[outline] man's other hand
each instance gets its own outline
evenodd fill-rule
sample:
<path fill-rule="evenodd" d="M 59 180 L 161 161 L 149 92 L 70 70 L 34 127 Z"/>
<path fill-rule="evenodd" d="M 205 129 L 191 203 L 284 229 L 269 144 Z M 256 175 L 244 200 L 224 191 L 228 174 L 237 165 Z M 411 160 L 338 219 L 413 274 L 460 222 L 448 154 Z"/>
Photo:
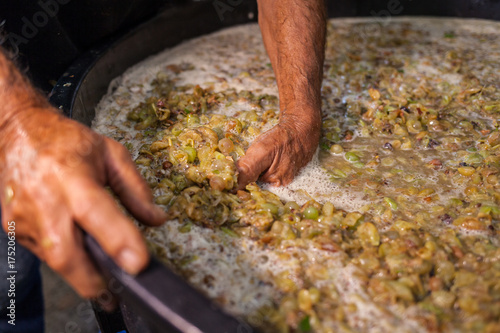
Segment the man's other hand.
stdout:
<path fill-rule="evenodd" d="M 48 106 L 23 111 L 5 126 L 1 145 L 5 149 L 2 155 L 2 176 L 0 180 L 2 212 L 2 224 L 5 230 L 9 221 L 15 221 L 17 241 L 29 249 L 58 273 L 82 296 L 88 298 L 97 297 L 104 289 L 104 281 L 84 249 L 82 229 L 93 236 L 104 250 L 127 272 L 135 275 L 148 264 L 149 256 L 140 232 L 124 214 L 104 186 L 109 186 L 129 212 L 140 221 L 149 225 L 158 225 L 164 222 L 165 214 L 160 208 L 154 205 L 151 191 L 139 174 L 127 150 L 117 142 L 97 134 L 77 122 L 67 119 Z"/>
<path fill-rule="evenodd" d="M 260 178 L 262 181 L 270 183 L 275 186 L 288 185 L 298 173 L 312 158 L 316 151 L 319 141 L 321 125 L 321 118 L 319 110 L 299 110 L 299 112 L 291 113 L 283 112 L 280 121 L 275 127 L 259 136 L 246 152 L 245 156 L 241 157 L 237 164 L 239 173 L 238 182 L 239 188 L 243 189 L 248 183 L 253 182 Z"/>

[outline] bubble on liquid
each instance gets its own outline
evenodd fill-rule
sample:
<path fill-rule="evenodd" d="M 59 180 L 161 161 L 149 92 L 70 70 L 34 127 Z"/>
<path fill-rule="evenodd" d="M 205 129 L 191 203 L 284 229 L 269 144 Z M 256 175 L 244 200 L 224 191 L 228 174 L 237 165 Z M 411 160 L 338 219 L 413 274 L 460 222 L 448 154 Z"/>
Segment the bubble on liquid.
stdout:
<path fill-rule="evenodd" d="M 362 198 L 362 193 L 351 191 L 347 188 L 338 185 L 331 181 L 331 177 L 325 169 L 321 165 L 318 156 L 319 149 L 309 164 L 306 165 L 289 185 L 276 187 L 268 184 L 262 184 L 263 188 L 277 195 L 284 201 L 294 201 L 301 205 L 312 199 L 317 201 L 322 204 L 329 201 L 337 208 L 349 211 L 356 211 L 370 202 Z"/>

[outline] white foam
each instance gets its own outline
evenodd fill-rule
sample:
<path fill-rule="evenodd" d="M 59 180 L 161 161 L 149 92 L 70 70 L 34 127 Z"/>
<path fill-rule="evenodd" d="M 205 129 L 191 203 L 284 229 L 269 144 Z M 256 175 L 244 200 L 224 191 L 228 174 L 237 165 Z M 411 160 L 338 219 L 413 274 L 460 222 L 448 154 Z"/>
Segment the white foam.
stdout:
<path fill-rule="evenodd" d="M 318 150 L 310 163 L 306 165 L 289 185 L 285 186 L 276 187 L 269 184 L 259 184 L 265 189 L 279 196 L 282 200 L 289 201 L 294 201 L 301 205 L 312 199 L 322 203 L 329 201 L 337 208 L 352 211 L 360 210 L 363 206 L 369 203 L 369 201 L 362 199 L 363 194 L 347 190 L 331 181 L 331 177 L 320 164 L 318 156 L 319 150 Z"/>
<path fill-rule="evenodd" d="M 176 219 L 160 227 L 149 230 L 148 237 L 164 248 L 168 259 L 173 260 L 181 260 L 192 257 L 183 265 L 182 270 L 193 272 L 187 279 L 211 298 L 222 300 L 226 310 L 236 315 L 248 315 L 256 312 L 264 305 L 272 304 L 272 300 L 279 297 L 278 291 L 272 288 L 267 271 L 276 271 L 277 266 L 284 270 L 288 266 L 281 264 L 279 256 L 272 251 L 264 250 L 254 241 L 242 238 L 234 238 L 224 234 L 219 230 L 214 230 L 193 225 L 191 231 L 183 233 L 179 231 L 180 224 Z M 178 250 L 173 252 L 169 250 L 175 243 Z M 265 263 L 261 261 L 262 256 L 269 258 Z"/>

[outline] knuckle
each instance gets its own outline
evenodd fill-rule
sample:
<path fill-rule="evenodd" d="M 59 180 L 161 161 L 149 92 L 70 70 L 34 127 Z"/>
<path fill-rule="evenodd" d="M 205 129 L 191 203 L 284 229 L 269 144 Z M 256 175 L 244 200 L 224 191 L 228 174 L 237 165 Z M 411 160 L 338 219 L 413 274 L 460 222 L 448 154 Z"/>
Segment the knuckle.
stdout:
<path fill-rule="evenodd" d="M 72 266 L 72 261 L 70 255 L 67 251 L 63 251 L 58 248 L 47 251 L 46 252 L 45 256 L 48 266 L 63 276 L 68 274 L 71 270 Z"/>
<path fill-rule="evenodd" d="M 107 138 L 106 138 L 108 145 L 112 151 L 113 150 L 114 150 L 118 157 L 122 159 L 128 159 L 130 158 L 130 154 L 128 150 L 121 144 L 114 140 Z"/>
<path fill-rule="evenodd" d="M 74 203 L 74 211 L 78 219 L 91 219 L 91 218 L 95 211 L 97 205 L 99 201 L 90 193 L 90 190 L 85 190 L 88 192 L 86 200 L 82 200 Z"/>
<path fill-rule="evenodd" d="M 244 174 L 245 175 L 249 174 L 251 169 L 246 160 L 246 159 L 241 158 L 240 161 L 238 161 L 237 167 L 240 174 Z"/>

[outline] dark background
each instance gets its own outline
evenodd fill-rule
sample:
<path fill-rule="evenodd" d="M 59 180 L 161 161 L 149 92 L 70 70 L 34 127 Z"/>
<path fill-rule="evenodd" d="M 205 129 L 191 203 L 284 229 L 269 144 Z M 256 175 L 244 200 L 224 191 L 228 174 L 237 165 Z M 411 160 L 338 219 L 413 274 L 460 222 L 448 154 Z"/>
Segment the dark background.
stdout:
<path fill-rule="evenodd" d="M 3 45 L 17 55 L 17 63 L 28 73 L 34 84 L 46 92 L 50 91 L 52 87 L 68 66 L 84 52 L 93 47 L 117 37 L 141 22 L 170 7 L 197 1 L 167 0 L 1 0 L 0 5 L 0 21 L 4 20 L 4 33 L 7 37 Z M 500 20 L 500 0 L 359 0 L 353 1 L 337 0 L 327 2 L 330 17 L 368 16 L 379 17 L 410 15 L 470 17 Z M 231 25 L 230 15 L 241 15 L 240 11 L 252 9 L 256 21 L 256 4 L 250 0 L 200 0 L 213 3 L 213 10 L 205 15 L 219 15 L 215 7 L 217 4 L 228 5 L 232 10 L 224 13 L 224 24 Z M 246 2 L 246 6 L 238 6 L 239 2 Z"/>
<path fill-rule="evenodd" d="M 329 14 L 331 17 L 344 16 L 373 16 L 373 12 L 379 14 L 382 10 L 387 10 L 399 3 L 402 8 L 401 14 L 390 13 L 395 16 L 414 15 L 427 16 L 443 16 L 480 18 L 496 20 L 500 20 L 500 0 L 398 0 L 358 0 L 354 1 L 328 0 Z"/>

